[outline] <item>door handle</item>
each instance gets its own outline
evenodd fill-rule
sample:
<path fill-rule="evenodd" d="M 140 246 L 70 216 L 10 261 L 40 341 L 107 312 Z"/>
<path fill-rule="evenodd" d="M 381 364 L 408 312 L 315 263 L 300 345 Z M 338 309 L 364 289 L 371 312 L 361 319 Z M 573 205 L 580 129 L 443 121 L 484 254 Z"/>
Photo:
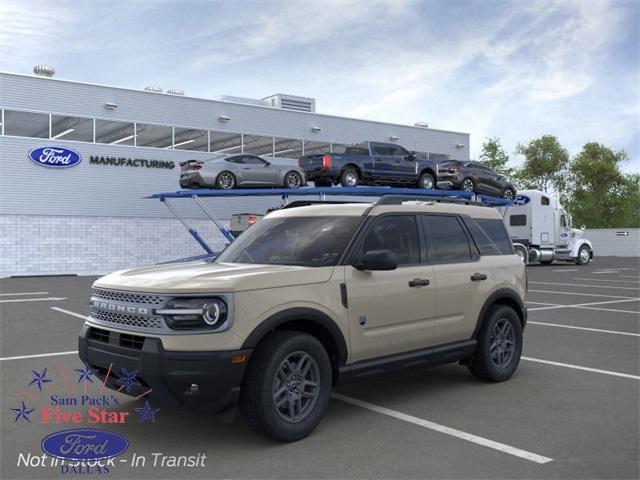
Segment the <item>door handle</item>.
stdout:
<path fill-rule="evenodd" d="M 428 286 L 430 283 L 430 279 L 425 279 L 417 278 L 408 282 L 409 287 L 411 287 Z"/>
<path fill-rule="evenodd" d="M 487 279 L 487 275 L 485 274 L 479 273 L 475 273 L 470 277 L 471 281 L 482 281 Z"/>
<path fill-rule="evenodd" d="M 243 170 L 250 170 L 250 167 L 243 167 Z"/>

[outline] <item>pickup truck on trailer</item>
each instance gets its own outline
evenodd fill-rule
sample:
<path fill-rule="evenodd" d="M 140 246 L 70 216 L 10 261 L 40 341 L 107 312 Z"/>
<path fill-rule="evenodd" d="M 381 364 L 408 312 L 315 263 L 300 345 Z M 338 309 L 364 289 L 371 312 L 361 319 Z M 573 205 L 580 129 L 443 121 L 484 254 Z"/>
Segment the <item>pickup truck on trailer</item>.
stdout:
<path fill-rule="evenodd" d="M 430 160 L 425 156 L 411 152 L 396 144 L 373 142 L 364 142 L 347 147 L 344 154 L 328 153 L 305 156 L 298 161 L 299 165 L 304 171 L 308 180 L 313 181 L 317 187 L 328 186 L 338 183 L 345 187 L 353 187 L 359 185 L 382 185 L 415 186 L 426 189 L 436 189 L 438 169 L 436 162 Z"/>

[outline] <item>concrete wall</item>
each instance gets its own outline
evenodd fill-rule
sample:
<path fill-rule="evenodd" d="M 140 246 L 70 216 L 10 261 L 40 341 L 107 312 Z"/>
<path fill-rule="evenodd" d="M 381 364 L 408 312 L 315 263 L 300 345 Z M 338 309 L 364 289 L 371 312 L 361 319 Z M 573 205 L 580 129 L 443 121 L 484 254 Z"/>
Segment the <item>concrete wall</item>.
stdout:
<path fill-rule="evenodd" d="M 618 229 L 586 229 L 584 237 L 593 243 L 595 257 L 602 256 L 640 257 L 640 229 L 620 228 Z M 628 232 L 628 236 L 621 236 L 617 234 L 620 232 Z"/>

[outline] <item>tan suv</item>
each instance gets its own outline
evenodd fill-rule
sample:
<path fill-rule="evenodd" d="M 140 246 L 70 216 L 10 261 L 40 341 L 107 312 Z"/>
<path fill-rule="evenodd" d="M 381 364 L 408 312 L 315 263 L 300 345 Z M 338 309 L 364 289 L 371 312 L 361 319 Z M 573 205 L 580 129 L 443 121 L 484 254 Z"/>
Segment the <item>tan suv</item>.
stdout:
<path fill-rule="evenodd" d="M 220 413 L 231 412 L 237 403 L 247 424 L 260 434 L 287 442 L 303 438 L 317 426 L 327 409 L 333 385 L 403 368 L 459 362 L 481 379 L 495 382 L 510 379 L 518 365 L 522 349 L 522 334 L 526 321 L 526 276 L 524 262 L 515 254 L 498 211 L 488 207 L 426 201 L 408 201 L 400 197 L 386 197 L 374 204 L 317 205 L 282 209 L 271 213 L 244 233 L 211 263 L 203 261 L 138 268 L 112 273 L 94 282 L 89 317 L 79 336 L 79 357 L 98 373 L 108 387 L 136 396 L 147 391 L 151 404 L 202 409 Z"/>

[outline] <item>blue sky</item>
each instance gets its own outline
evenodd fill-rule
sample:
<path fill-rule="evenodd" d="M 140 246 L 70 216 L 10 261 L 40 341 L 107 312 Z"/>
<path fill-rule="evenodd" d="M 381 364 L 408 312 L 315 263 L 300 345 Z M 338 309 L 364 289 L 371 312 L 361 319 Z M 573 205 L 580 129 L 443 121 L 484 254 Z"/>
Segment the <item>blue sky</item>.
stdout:
<path fill-rule="evenodd" d="M 136 88 L 150 84 L 185 90 L 187 95 L 210 98 L 225 94 L 261 98 L 278 91 L 317 98 L 317 112 L 408 124 L 426 120 L 432 128 L 471 132 L 471 156 L 476 156 L 485 137 L 499 136 L 512 157 L 516 144 L 547 133 L 555 135 L 573 155 L 587 141 L 594 140 L 628 152 L 630 159 L 622 168 L 640 173 L 640 2 L 634 0 L 612 1 L 408 1 L 400 0 L 215 2 L 211 1 L 96 1 L 74 2 L 58 1 L 0 0 L 0 70 L 29 74 L 34 64 L 54 64 L 59 78 Z"/>

